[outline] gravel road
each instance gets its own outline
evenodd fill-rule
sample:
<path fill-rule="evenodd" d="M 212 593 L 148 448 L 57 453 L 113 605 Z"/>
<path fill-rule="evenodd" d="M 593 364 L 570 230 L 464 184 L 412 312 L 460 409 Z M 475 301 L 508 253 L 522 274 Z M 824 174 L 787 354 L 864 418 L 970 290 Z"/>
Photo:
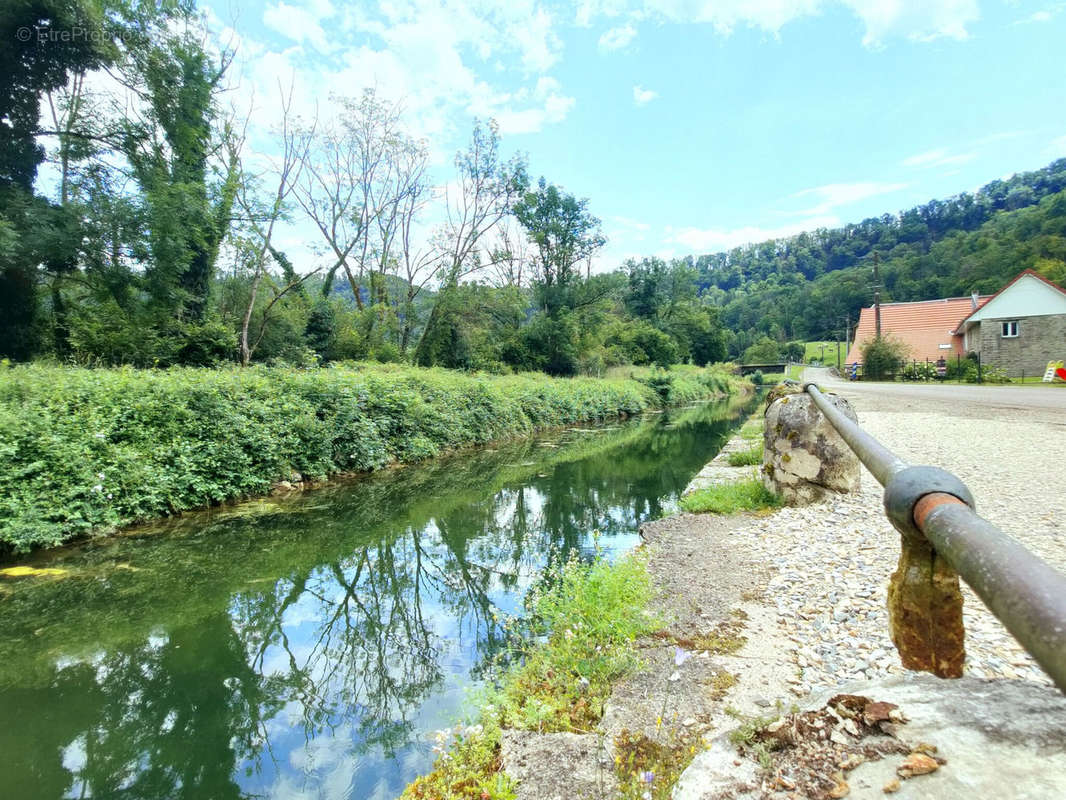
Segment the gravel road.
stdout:
<path fill-rule="evenodd" d="M 958 475 L 977 497 L 977 511 L 1058 569 L 1066 572 L 1066 484 L 1063 466 L 1066 448 L 1066 392 L 1051 388 L 858 385 L 830 379 L 809 369 L 807 378 L 848 397 L 863 427 L 909 463 L 938 465 Z M 885 588 L 898 556 L 898 535 L 882 516 L 880 486 L 864 468 L 861 492 L 805 508 L 788 508 L 735 530 L 731 537 L 756 559 L 773 565 L 777 572 L 768 583 L 765 598 L 772 612 L 763 631 L 750 631 L 751 638 L 766 637 L 765 648 L 783 647 L 797 670 L 790 682 L 794 695 L 835 686 L 853 679 L 874 678 L 902 672 L 888 634 Z M 964 586 L 968 675 L 1025 679 L 1046 683 L 1050 681 L 976 597 Z"/>
<path fill-rule="evenodd" d="M 806 368 L 804 379 L 822 384 L 850 397 L 870 398 L 874 401 L 899 400 L 922 403 L 942 403 L 1005 410 L 1048 412 L 1066 414 L 1066 387 L 1058 385 L 964 385 L 929 383 L 877 383 L 851 382 L 831 377 L 828 369 Z"/>

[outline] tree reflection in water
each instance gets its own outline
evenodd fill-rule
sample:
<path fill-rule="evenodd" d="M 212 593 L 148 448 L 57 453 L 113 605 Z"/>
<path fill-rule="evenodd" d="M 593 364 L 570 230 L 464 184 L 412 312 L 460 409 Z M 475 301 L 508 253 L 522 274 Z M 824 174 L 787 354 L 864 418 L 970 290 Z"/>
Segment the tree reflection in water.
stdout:
<path fill-rule="evenodd" d="M 657 516 L 723 442 L 738 409 L 703 407 L 608 429 L 562 432 L 541 440 L 471 452 L 303 495 L 288 502 L 252 504 L 259 514 L 216 511 L 46 556 L 49 564 L 71 571 L 68 579 L 14 586 L 0 605 L 0 748 L 7 758 L 0 779 L 1 797 L 235 798 L 240 797 L 392 797 L 431 762 L 426 733 L 451 721 L 464 700 L 463 687 L 477 680 L 504 640 L 497 616 L 515 611 L 549 559 L 575 549 L 589 553 L 593 530 L 610 551 L 631 547 L 640 521 Z"/>

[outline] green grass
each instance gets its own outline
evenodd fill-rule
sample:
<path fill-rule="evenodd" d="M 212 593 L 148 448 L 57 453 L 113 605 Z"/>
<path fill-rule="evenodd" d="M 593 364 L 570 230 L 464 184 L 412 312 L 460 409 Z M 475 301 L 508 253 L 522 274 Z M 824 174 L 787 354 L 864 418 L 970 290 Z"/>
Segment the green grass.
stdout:
<path fill-rule="evenodd" d="M 827 341 L 825 342 L 817 341 L 815 342 L 806 342 L 805 347 L 804 362 L 809 363 L 816 361 L 821 361 L 826 365 L 836 366 L 837 362 L 837 353 L 841 343 L 834 341 Z M 846 347 L 842 348 L 841 359 L 846 355 Z M 823 344 L 824 346 L 824 360 L 823 357 Z"/>
<path fill-rule="evenodd" d="M 763 378 L 762 385 L 767 386 L 772 386 L 783 381 L 786 377 L 786 373 L 767 373 L 763 374 Z"/>
<path fill-rule="evenodd" d="M 763 456 L 763 446 L 761 445 L 748 450 L 740 451 L 735 451 L 729 454 L 727 460 L 729 465 L 734 467 L 745 466 L 753 466 L 762 464 Z"/>
<path fill-rule="evenodd" d="M 319 480 L 335 474 L 375 470 L 393 463 L 415 462 L 461 446 L 528 434 L 545 428 L 630 415 L 736 391 L 740 381 L 719 368 L 679 367 L 669 371 L 636 370 L 631 377 L 554 379 L 541 374 L 494 376 L 391 365 L 350 364 L 328 369 L 252 368 L 146 370 L 69 368 L 34 364 L 0 371 L 0 553 L 55 545 L 79 536 L 239 498 L 264 494 L 279 480 Z"/>
<path fill-rule="evenodd" d="M 751 441 L 760 440 L 763 438 L 764 424 L 761 414 L 744 423 L 739 432 L 739 436 L 744 439 Z"/>
<path fill-rule="evenodd" d="M 786 374 L 789 379 L 796 380 L 801 380 L 803 371 L 805 367 L 801 364 L 790 364 Z"/>
<path fill-rule="evenodd" d="M 745 511 L 758 511 L 780 507 L 782 501 L 778 496 L 766 489 L 757 477 L 738 482 L 712 485 L 681 498 L 680 505 L 683 510 L 694 513 L 710 513 L 727 514 Z"/>
<path fill-rule="evenodd" d="M 430 773 L 413 781 L 401 797 L 440 800 L 475 798 L 510 799 L 515 788 L 500 771 L 499 742 L 502 728 L 549 732 L 590 732 L 600 719 L 612 685 L 638 663 L 632 642 L 662 625 L 646 611 L 653 591 L 643 555 L 632 553 L 612 565 L 600 559 L 589 566 L 572 559 L 561 566 L 527 596 L 528 617 L 520 622 L 523 628 L 507 658 L 514 665 L 501 676 L 496 687 L 484 699 L 477 727 L 458 726 L 438 737 L 444 747 Z"/>

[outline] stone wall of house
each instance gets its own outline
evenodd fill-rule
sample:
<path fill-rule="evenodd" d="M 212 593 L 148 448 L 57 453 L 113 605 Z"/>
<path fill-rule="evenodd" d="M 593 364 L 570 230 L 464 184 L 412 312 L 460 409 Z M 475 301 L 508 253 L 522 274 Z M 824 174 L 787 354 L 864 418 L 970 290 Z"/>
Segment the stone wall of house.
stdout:
<path fill-rule="evenodd" d="M 1001 337 L 1002 323 L 1006 319 L 987 319 L 980 322 L 980 351 L 982 363 L 1002 368 L 1011 377 L 1039 375 L 1045 371 L 1048 361 L 1066 360 L 1066 315 L 1049 315 L 1045 316 L 1025 317 L 1019 319 L 1019 335 L 1015 337 Z"/>

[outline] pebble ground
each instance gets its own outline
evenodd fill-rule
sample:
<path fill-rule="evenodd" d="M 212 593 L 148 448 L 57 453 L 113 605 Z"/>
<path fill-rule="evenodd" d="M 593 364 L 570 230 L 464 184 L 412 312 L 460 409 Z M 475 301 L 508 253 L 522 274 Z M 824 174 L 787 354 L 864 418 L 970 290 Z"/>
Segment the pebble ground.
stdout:
<path fill-rule="evenodd" d="M 801 696 L 853 681 L 904 673 L 888 634 L 886 586 L 899 554 L 899 536 L 884 518 L 881 502 L 882 490 L 864 469 L 861 492 L 804 508 L 787 508 L 734 529 L 728 536 L 760 562 L 774 569 L 762 599 L 776 615 L 778 638 L 797 670 L 788 680 L 793 695 Z M 1066 572 L 1066 419 L 1020 409 L 968 406 L 958 403 L 907 403 L 866 394 L 849 397 L 863 427 L 909 463 L 938 465 L 958 475 L 976 496 L 978 512 L 1062 572 Z M 966 673 L 977 677 L 1019 679 L 1050 683 L 1047 677 L 965 584 Z M 832 387 L 848 396 L 847 386 Z"/>

